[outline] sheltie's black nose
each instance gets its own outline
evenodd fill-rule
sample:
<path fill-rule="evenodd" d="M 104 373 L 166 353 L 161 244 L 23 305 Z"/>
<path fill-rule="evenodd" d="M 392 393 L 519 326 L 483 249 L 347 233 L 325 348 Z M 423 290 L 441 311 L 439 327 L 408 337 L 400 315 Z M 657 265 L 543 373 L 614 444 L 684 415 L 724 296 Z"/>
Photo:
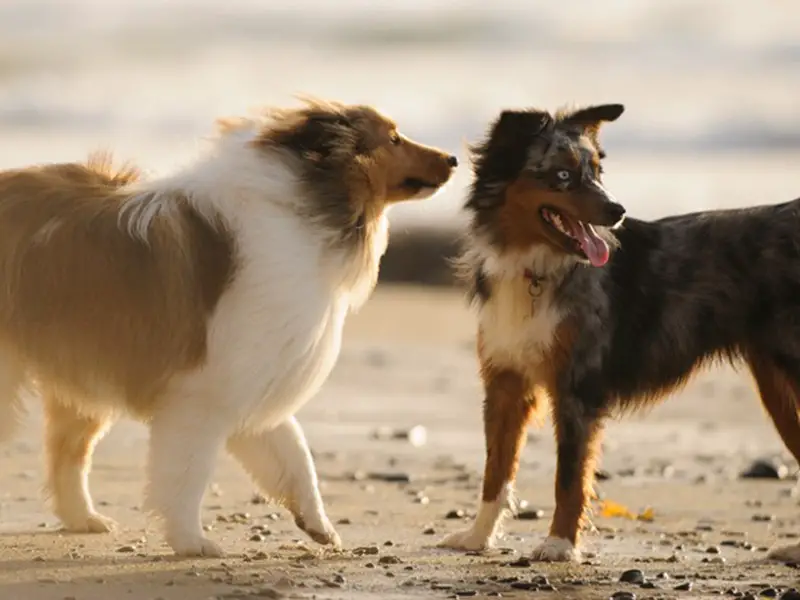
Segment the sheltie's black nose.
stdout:
<path fill-rule="evenodd" d="M 456 156 L 452 155 L 448 158 L 448 165 L 453 168 L 457 167 L 458 165 L 458 160 Z"/>

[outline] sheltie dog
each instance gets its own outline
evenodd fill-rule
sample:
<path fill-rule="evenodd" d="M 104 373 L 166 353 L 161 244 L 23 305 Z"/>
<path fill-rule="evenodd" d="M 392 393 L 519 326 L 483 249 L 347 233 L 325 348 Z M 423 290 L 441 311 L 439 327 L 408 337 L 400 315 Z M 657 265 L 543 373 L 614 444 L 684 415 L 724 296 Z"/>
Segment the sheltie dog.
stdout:
<path fill-rule="evenodd" d="M 449 179 L 458 161 L 453 155 L 403 137 L 394 122 L 370 107 L 309 100 L 298 108 L 268 110 L 256 117 L 222 121 L 210 152 L 180 172 L 152 181 L 142 180 L 133 168 L 114 169 L 106 156 L 95 156 L 86 163 L 50 164 L 0 172 L 0 439 L 9 437 L 22 409 L 21 390 L 32 385 L 43 399 L 46 421 L 47 488 L 64 529 L 77 532 L 105 532 L 114 524 L 94 509 L 87 484 L 93 447 L 118 416 L 129 415 L 146 423 L 150 429 L 145 507 L 162 519 L 167 542 L 178 556 L 221 556 L 222 549 L 202 533 L 200 507 L 217 455 L 224 446 L 246 470 L 266 496 L 285 504 L 299 527 L 320 544 L 339 544 L 339 538 L 325 513 L 309 448 L 294 414 L 320 389 L 338 358 L 345 316 L 365 301 L 375 285 L 388 234 L 387 207 L 401 200 L 429 197 Z"/>
<path fill-rule="evenodd" d="M 490 547 L 513 496 L 513 487 L 527 425 L 551 405 L 557 443 L 556 506 L 548 537 L 532 552 L 535 560 L 570 561 L 579 559 L 579 535 L 593 491 L 594 468 L 605 420 L 613 415 L 648 406 L 682 386 L 699 368 L 720 359 L 749 366 L 764 405 L 789 451 L 800 458 L 800 200 L 772 206 L 689 214 L 648 222 L 630 218 L 602 184 L 602 150 L 598 135 L 603 123 L 615 121 L 623 112 L 623 105 L 611 104 L 553 113 L 537 110 L 504 111 L 492 126 L 486 140 L 473 148 L 474 180 L 466 206 L 473 219 L 460 265 L 478 308 L 478 353 L 485 394 L 484 412 L 486 455 L 481 507 L 471 528 L 446 537 L 441 546 L 473 550 Z M 775 557 L 799 555 L 797 546 L 774 552 Z"/>

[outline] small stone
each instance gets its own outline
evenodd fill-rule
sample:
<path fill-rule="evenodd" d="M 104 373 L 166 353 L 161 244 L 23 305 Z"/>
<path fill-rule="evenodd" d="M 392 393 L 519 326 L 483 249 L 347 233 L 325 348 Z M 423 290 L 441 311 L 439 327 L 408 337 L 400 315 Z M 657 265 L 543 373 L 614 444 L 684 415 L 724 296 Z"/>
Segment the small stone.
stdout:
<path fill-rule="evenodd" d="M 256 533 L 252 535 L 251 535 L 249 539 L 249 541 L 256 542 L 261 542 L 265 541 L 266 538 L 260 533 Z"/>
<path fill-rule="evenodd" d="M 455 587 L 451 584 L 434 582 L 430 585 L 431 589 L 435 590 L 439 590 L 444 591 L 451 590 Z"/>
<path fill-rule="evenodd" d="M 625 591 L 617 591 L 610 596 L 611 600 L 636 600 L 636 596 L 633 592 Z"/>
<path fill-rule="evenodd" d="M 539 587 L 536 583 L 532 582 L 517 581 L 510 583 L 510 588 L 515 589 L 521 590 L 538 591 Z"/>
<path fill-rule="evenodd" d="M 381 565 L 394 565 L 399 564 L 402 562 L 397 556 L 388 555 L 380 558 L 378 562 Z"/>
<path fill-rule="evenodd" d="M 262 495 L 258 493 L 254 493 L 251 497 L 250 502 L 251 504 L 256 505 L 261 505 L 266 504 L 266 498 Z"/>
<path fill-rule="evenodd" d="M 516 517 L 519 520 L 538 520 L 544 517 L 544 511 L 539 509 L 528 509 L 519 512 Z"/>
<path fill-rule="evenodd" d="M 473 597 L 477 595 L 477 591 L 475 590 L 456 590 L 455 593 L 456 598 L 465 597 Z"/>
<path fill-rule="evenodd" d="M 693 587 L 693 586 L 692 582 L 688 581 L 686 581 L 674 587 L 674 590 L 679 591 L 691 591 Z"/>
<path fill-rule="evenodd" d="M 532 566 L 532 563 L 530 559 L 524 557 L 520 557 L 520 558 L 514 561 L 507 563 L 507 566 L 511 567 L 520 568 L 527 568 Z"/>
<path fill-rule="evenodd" d="M 658 579 L 666 580 L 670 579 L 670 577 L 669 573 L 665 572 L 661 572 L 654 576 Z"/>
<path fill-rule="evenodd" d="M 752 521 L 757 522 L 769 522 L 775 520 L 775 516 L 770 514 L 754 514 L 752 517 Z"/>
<path fill-rule="evenodd" d="M 800 600 L 800 592 L 794 589 L 791 589 L 786 591 L 780 596 L 780 600 Z"/>
<path fill-rule="evenodd" d="M 779 462 L 765 459 L 760 459 L 753 462 L 750 467 L 740 474 L 740 478 L 767 479 L 776 479 L 781 480 L 786 478 L 789 473 L 789 469 L 786 465 Z"/>
<path fill-rule="evenodd" d="M 435 535 L 436 533 L 435 529 L 432 527 L 428 527 L 423 530 L 423 535 Z"/>
<path fill-rule="evenodd" d="M 461 519 L 465 517 L 465 511 L 461 509 L 452 509 L 445 515 L 445 519 Z"/>
<path fill-rule="evenodd" d="M 622 573 L 619 579 L 620 582 L 639 584 L 643 583 L 646 580 L 642 571 L 637 569 L 632 569 L 626 571 Z"/>
<path fill-rule="evenodd" d="M 427 432 L 425 427 L 421 425 L 417 425 L 407 430 L 396 431 L 393 436 L 397 439 L 403 439 L 408 441 L 411 446 L 416 447 L 420 447 L 425 445 L 427 440 Z"/>
<path fill-rule="evenodd" d="M 720 547 L 716 546 L 711 546 L 706 549 L 706 553 L 711 554 L 719 554 L 722 552 L 721 551 Z"/>
<path fill-rule="evenodd" d="M 342 585 L 346 584 L 346 580 L 344 576 L 340 574 L 335 574 L 332 579 L 335 583 Z"/>
<path fill-rule="evenodd" d="M 130 545 L 124 545 L 117 548 L 115 552 L 122 553 L 132 553 L 136 552 L 136 548 L 134 546 Z"/>
<path fill-rule="evenodd" d="M 380 551 L 377 546 L 364 546 L 362 547 L 358 547 L 353 549 L 353 554 L 357 556 L 373 555 L 377 555 Z"/>
<path fill-rule="evenodd" d="M 368 474 L 368 479 L 390 483 L 410 483 L 412 479 L 410 474 L 401 472 L 373 472 Z"/>
<path fill-rule="evenodd" d="M 352 523 L 350 519 L 348 518 L 342 518 L 337 521 L 337 524 L 342 525 L 351 525 Z"/>

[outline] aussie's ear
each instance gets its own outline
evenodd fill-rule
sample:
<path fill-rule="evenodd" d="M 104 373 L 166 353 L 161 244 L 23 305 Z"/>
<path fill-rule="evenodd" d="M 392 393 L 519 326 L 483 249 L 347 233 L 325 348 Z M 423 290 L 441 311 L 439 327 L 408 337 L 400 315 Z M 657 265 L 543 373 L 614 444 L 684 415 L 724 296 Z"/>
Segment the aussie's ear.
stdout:
<path fill-rule="evenodd" d="M 504 110 L 494 122 L 490 128 L 488 139 L 489 145 L 492 149 L 513 148 L 520 145 L 527 147 L 532 138 L 542 133 L 551 119 L 549 113 L 542 111 L 532 111 Z"/>
<path fill-rule="evenodd" d="M 571 124 L 589 126 L 597 126 L 604 122 L 612 122 L 618 119 L 623 113 L 625 109 L 624 105 L 620 104 L 605 104 L 591 106 L 577 110 L 565 116 L 563 122 Z"/>

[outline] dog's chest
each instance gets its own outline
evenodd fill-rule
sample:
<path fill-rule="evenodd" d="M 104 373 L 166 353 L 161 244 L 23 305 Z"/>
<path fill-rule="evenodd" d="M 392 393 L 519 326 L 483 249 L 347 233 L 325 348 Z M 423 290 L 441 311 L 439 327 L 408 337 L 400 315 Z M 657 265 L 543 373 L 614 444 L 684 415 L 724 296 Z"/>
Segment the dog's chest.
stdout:
<path fill-rule="evenodd" d="M 492 285 L 491 295 L 481 308 L 479 317 L 482 356 L 496 365 L 525 370 L 536 367 L 544 358 L 554 341 L 556 331 L 564 316 L 558 306 L 553 303 L 551 295 L 547 290 L 537 298 L 533 298 L 528 291 L 529 287 L 526 280 L 520 279 L 498 281 Z"/>

